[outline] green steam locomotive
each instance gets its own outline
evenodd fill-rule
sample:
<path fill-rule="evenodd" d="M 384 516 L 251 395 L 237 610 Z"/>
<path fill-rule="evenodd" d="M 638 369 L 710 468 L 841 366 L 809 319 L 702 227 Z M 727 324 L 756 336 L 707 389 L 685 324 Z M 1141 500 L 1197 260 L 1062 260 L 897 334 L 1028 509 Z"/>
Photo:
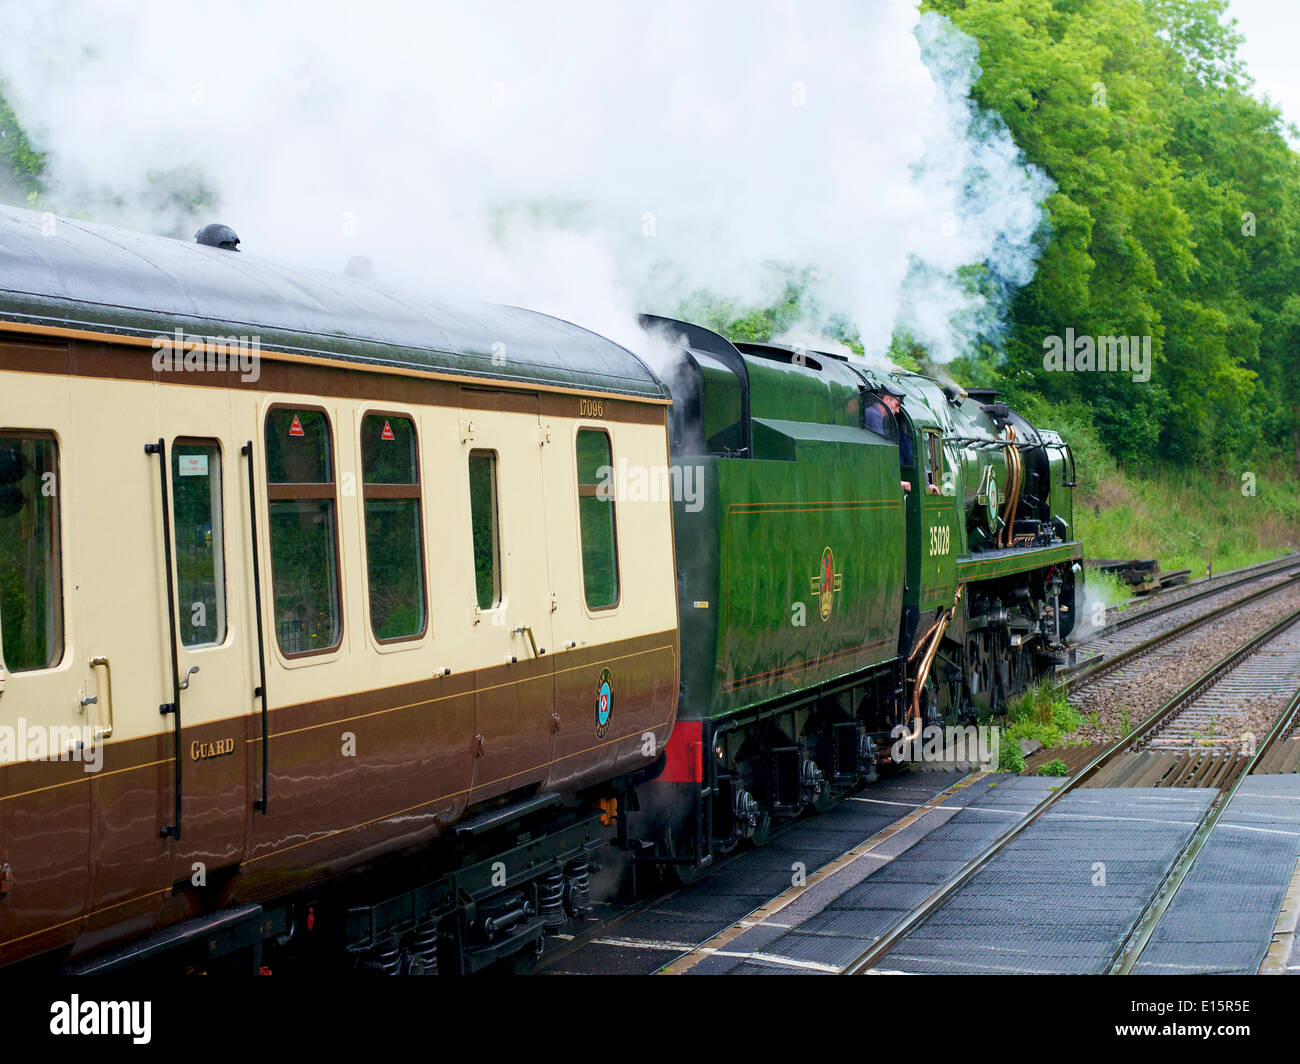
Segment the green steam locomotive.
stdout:
<path fill-rule="evenodd" d="M 990 391 L 967 391 L 922 375 L 873 369 L 860 359 L 769 343 L 733 343 L 700 326 L 646 316 L 642 324 L 669 337 L 680 359 L 669 381 L 674 397 L 670 431 L 673 474 L 700 487 L 689 500 L 677 499 L 674 516 L 683 661 L 678 717 L 660 777 L 640 788 L 641 808 L 629 828 L 678 881 L 689 881 L 745 839 L 761 846 L 778 820 L 823 808 L 876 775 L 880 766 L 917 758 L 937 727 L 987 720 L 1064 656 L 1075 613 L 1081 545 L 1071 537 L 1074 461 L 1069 445 L 1053 432 L 1034 428 Z"/>

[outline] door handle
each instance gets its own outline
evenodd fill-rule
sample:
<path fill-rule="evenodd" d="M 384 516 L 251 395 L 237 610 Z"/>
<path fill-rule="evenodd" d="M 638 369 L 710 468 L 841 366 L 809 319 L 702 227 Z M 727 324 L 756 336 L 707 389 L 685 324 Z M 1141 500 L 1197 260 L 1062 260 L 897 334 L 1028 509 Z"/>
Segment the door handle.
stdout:
<path fill-rule="evenodd" d="M 519 625 L 512 629 L 512 634 L 518 635 L 522 634 L 526 634 L 532 650 L 534 658 L 539 657 L 545 653 L 545 648 L 539 649 L 532 631 L 531 627 L 527 625 Z"/>
<path fill-rule="evenodd" d="M 186 671 L 182 680 L 179 685 L 179 689 L 183 691 L 189 689 L 191 677 L 201 671 L 199 666 L 191 666 Z"/>
<path fill-rule="evenodd" d="M 98 734 L 100 738 L 111 738 L 114 728 L 111 666 L 108 657 L 99 656 L 91 659 L 90 664 L 92 670 L 102 666 L 105 670 L 107 713 L 107 727 Z M 97 703 L 97 698 L 91 701 Z"/>

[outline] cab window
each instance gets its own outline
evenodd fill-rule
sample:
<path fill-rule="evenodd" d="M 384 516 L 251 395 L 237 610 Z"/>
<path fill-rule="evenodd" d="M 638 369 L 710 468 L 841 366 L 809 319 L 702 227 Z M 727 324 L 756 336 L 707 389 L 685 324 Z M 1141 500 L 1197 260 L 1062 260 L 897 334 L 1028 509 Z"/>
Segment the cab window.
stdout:
<path fill-rule="evenodd" d="M 943 454 L 940 433 L 927 431 L 926 436 L 926 488 L 928 494 L 940 494 L 943 481 Z"/>

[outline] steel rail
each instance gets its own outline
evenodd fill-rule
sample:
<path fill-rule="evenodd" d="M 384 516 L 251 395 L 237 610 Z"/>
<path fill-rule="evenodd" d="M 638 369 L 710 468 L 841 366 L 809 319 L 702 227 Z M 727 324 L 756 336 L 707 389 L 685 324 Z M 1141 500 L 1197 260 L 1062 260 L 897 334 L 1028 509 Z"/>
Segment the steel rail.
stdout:
<path fill-rule="evenodd" d="M 1279 714 L 1268 734 L 1252 755 L 1236 769 L 1233 777 L 1220 788 L 1220 792 L 1207 809 L 1192 834 L 1113 957 L 1108 974 L 1131 974 L 1165 912 L 1169 908 L 1217 823 L 1241 786 L 1258 765 L 1264 756 L 1294 722 L 1300 710 L 1300 687 L 1296 689 L 1286 706 Z M 1270 640 L 1300 620 L 1300 609 L 1270 628 Z"/>
<path fill-rule="evenodd" d="M 1159 707 L 1134 729 L 1097 756 L 1059 788 L 1046 795 L 1027 812 L 1025 816 L 996 839 L 986 850 L 938 887 L 904 918 L 890 928 L 840 974 L 850 975 L 870 974 L 910 932 L 922 924 L 984 867 L 1062 798 L 1076 790 L 1178 711 L 1189 701 L 1247 656 L 1300 620 L 1299 608 L 1256 635 L 1209 668 Z M 1276 726 L 1266 746 L 1277 732 Z"/>
<path fill-rule="evenodd" d="M 1181 585 L 1152 592 L 1148 595 L 1108 607 L 1108 616 L 1113 613 L 1113 618 L 1101 631 L 1112 631 L 1127 621 L 1135 622 L 1145 617 L 1151 617 L 1176 606 L 1197 601 L 1218 591 L 1228 589 L 1281 571 L 1292 566 L 1300 566 L 1300 553 L 1291 553 L 1284 556 L 1206 577 L 1201 577 Z"/>
<path fill-rule="evenodd" d="M 1198 602 L 1222 592 L 1278 574 L 1289 568 L 1300 569 L 1300 555 L 1289 555 L 1284 558 L 1210 578 L 1207 585 L 1205 578 L 1195 584 L 1172 589 L 1160 598 L 1149 599 L 1138 608 L 1123 610 L 1116 607 L 1116 617 L 1099 630 L 1095 638 L 1110 633 L 1120 631 L 1178 608 Z M 1175 593 L 1188 590 L 1189 586 L 1195 589 L 1189 593 L 1174 597 Z"/>
<path fill-rule="evenodd" d="M 1199 627 L 1220 619 L 1260 599 L 1296 585 L 1300 580 L 1300 573 L 1296 573 L 1281 582 L 1235 599 L 1121 651 L 1095 664 L 1066 677 L 1056 688 L 1074 691 L 1112 672 L 1142 654 L 1171 641 Z"/>

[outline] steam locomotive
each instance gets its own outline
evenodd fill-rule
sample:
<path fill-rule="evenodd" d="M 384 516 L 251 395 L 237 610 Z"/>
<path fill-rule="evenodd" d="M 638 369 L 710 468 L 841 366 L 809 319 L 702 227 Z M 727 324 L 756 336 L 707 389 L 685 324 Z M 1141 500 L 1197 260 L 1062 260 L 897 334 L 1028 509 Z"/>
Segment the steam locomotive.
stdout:
<path fill-rule="evenodd" d="M 644 318 L 678 354 L 670 388 L 631 351 L 566 322 L 509 307 L 448 305 L 391 294 L 365 280 L 269 263 L 242 253 L 228 227 L 207 227 L 194 245 L 0 207 L 0 965 L 94 973 L 124 968 L 265 969 L 295 958 L 375 972 L 472 972 L 531 950 L 589 910 L 592 871 L 618 852 L 638 871 L 689 881 L 738 844 L 762 845 L 777 822 L 824 808 L 869 778 L 926 725 L 990 715 L 1059 657 L 1072 625 L 1079 544 L 1070 537 L 1073 456 L 1059 435 L 1034 428 L 989 395 L 823 352 L 730 341 L 695 324 Z"/>

